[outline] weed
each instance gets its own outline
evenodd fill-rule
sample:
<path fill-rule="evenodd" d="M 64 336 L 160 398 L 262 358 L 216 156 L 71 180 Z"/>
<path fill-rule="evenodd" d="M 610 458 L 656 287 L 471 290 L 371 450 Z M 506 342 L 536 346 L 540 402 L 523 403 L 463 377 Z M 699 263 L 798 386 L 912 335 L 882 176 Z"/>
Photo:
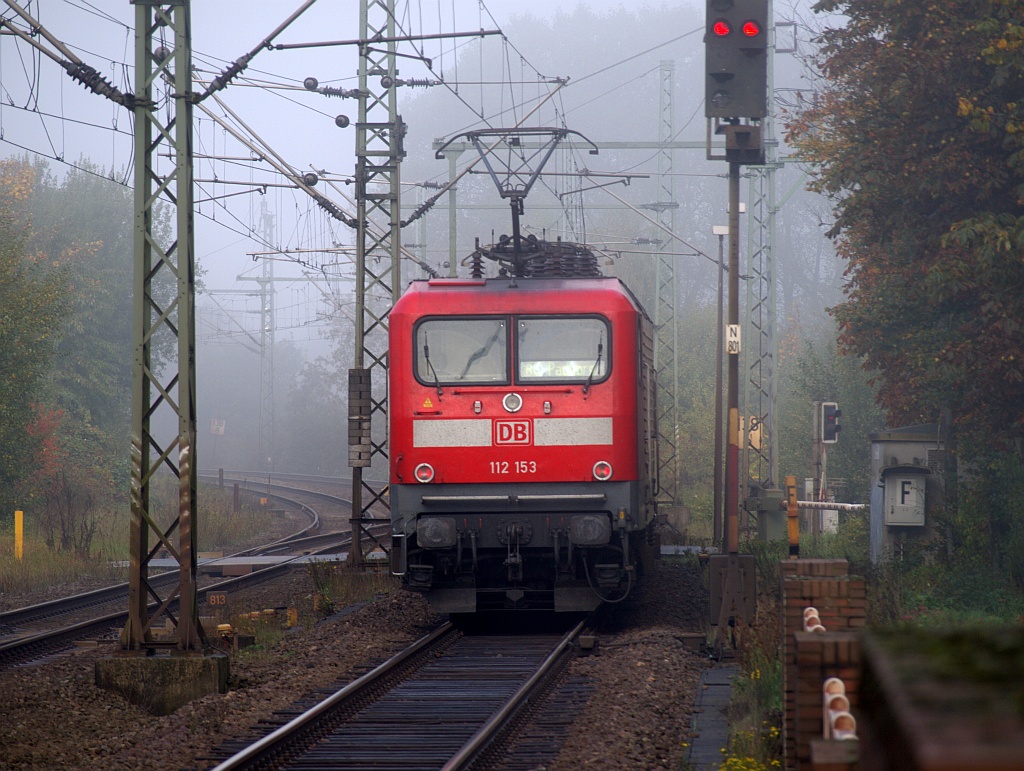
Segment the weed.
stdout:
<path fill-rule="evenodd" d="M 343 563 L 318 560 L 311 560 L 306 568 L 313 582 L 314 602 L 314 613 L 322 617 L 329 615 L 339 608 L 370 599 L 378 595 L 392 591 L 396 586 L 393 578 L 388 574 L 371 571 L 361 571 L 347 568 Z"/>
<path fill-rule="evenodd" d="M 35 590 L 45 587 L 76 583 L 83 580 L 101 580 L 115 583 L 126 580 L 127 568 L 116 566 L 114 558 L 119 556 L 108 543 L 94 547 L 93 558 L 86 558 L 72 552 L 55 552 L 47 546 L 45 538 L 37 532 L 29 532 L 24 539 L 22 560 L 13 559 L 14 548 L 13 535 L 9 533 L 0 533 L 0 593 L 16 593 Z"/>
<path fill-rule="evenodd" d="M 781 641 L 779 619 L 781 614 L 779 590 L 779 552 L 785 545 L 753 542 L 749 545 L 756 558 L 758 601 L 755 623 L 745 630 L 738 653 L 739 675 L 734 679 L 729 713 L 730 731 L 729 745 L 724 752 L 722 769 L 730 771 L 757 771 L 781 767 L 782 673 Z"/>
<path fill-rule="evenodd" d="M 128 524 L 130 520 L 126 505 L 97 512 L 95 527 L 91 525 L 88 549 L 60 549 L 36 512 L 27 509 L 22 560 L 14 560 L 14 538 L 10 529 L 0 526 L 0 592 L 21 592 L 87 580 L 109 580 L 110 584 L 127 581 L 127 569 L 124 565 L 129 557 Z M 197 528 L 200 550 L 210 550 L 257 542 L 260 536 L 270 530 L 274 515 L 258 508 L 246 507 L 234 513 L 230 491 L 204 486 L 200 496 Z M 154 478 L 151 490 L 151 510 L 163 528 L 168 527 L 178 513 L 178 481 L 169 475 Z"/>

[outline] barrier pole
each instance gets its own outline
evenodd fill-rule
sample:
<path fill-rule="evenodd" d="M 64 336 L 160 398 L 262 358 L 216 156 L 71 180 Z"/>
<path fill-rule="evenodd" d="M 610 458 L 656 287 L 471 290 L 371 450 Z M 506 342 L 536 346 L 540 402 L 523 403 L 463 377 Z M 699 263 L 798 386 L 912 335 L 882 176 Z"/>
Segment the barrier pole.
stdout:
<path fill-rule="evenodd" d="M 787 510 L 789 550 L 789 556 L 791 560 L 799 557 L 799 509 L 797 497 L 796 477 L 795 476 L 785 476 L 785 487 L 787 498 Z"/>

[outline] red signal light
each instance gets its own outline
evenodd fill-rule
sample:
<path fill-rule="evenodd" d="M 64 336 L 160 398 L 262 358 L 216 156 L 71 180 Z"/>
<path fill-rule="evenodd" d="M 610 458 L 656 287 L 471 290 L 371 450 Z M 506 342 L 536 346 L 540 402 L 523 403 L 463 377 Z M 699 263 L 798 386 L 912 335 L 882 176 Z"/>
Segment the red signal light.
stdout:
<path fill-rule="evenodd" d="M 761 27 L 759 23 L 750 19 L 742 24 L 742 31 L 745 36 L 750 37 L 755 37 L 759 35 L 761 31 Z"/>
<path fill-rule="evenodd" d="M 728 22 L 723 19 L 717 19 L 712 26 L 712 32 L 715 36 L 720 37 L 728 36 L 731 32 L 731 28 Z"/>

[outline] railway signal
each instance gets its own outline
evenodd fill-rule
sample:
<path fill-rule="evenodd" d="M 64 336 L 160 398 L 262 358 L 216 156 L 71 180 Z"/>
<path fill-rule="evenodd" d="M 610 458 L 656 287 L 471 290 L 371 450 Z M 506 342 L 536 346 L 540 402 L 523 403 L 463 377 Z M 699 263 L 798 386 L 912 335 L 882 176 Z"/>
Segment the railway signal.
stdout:
<path fill-rule="evenodd" d="M 768 0 L 707 0 L 705 45 L 706 57 L 706 84 L 705 99 L 706 117 L 724 119 L 763 119 L 767 113 L 767 70 Z"/>
<path fill-rule="evenodd" d="M 841 426 L 838 421 L 842 414 L 836 403 L 832 402 L 823 402 L 821 406 L 821 441 L 824 443 L 837 443 Z"/>

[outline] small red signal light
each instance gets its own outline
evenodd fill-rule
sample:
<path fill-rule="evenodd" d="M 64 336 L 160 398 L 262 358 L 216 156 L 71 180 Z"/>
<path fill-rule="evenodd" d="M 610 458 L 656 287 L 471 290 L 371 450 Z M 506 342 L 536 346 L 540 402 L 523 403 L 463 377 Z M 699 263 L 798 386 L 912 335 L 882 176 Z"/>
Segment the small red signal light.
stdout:
<path fill-rule="evenodd" d="M 723 19 L 717 19 L 712 26 L 712 32 L 715 36 L 720 37 L 728 36 L 731 32 L 731 28 L 728 22 Z"/>
<path fill-rule="evenodd" d="M 755 37 L 759 35 L 761 31 L 761 27 L 759 23 L 750 19 L 742 24 L 742 31 L 745 36 L 750 37 Z"/>

